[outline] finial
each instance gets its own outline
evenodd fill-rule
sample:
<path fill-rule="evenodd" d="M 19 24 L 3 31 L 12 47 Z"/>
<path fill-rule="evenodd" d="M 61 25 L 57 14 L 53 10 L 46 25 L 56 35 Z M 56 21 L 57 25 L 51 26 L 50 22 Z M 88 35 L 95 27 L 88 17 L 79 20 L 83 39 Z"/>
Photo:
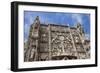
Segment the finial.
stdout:
<path fill-rule="evenodd" d="M 37 15 L 36 20 L 39 20 L 39 16 L 38 17 Z"/>

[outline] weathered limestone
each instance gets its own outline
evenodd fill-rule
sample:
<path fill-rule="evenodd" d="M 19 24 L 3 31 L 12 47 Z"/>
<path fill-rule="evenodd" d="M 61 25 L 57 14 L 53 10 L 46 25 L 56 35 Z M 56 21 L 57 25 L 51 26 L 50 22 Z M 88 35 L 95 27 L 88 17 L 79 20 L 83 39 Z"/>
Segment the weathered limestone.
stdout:
<path fill-rule="evenodd" d="M 85 35 L 84 31 L 81 25 L 81 24 L 78 23 L 76 27 L 71 27 L 67 25 L 66 26 L 64 25 L 48 24 L 44 25 L 46 24 L 41 24 L 38 15 L 34 21 L 34 22 L 31 26 L 28 40 L 27 45 L 27 47 L 25 44 L 24 60 L 25 62 L 38 61 L 56 60 L 63 60 L 80 59 L 86 59 L 90 58 L 90 42 L 89 40 L 85 40 L 84 34 Z"/>

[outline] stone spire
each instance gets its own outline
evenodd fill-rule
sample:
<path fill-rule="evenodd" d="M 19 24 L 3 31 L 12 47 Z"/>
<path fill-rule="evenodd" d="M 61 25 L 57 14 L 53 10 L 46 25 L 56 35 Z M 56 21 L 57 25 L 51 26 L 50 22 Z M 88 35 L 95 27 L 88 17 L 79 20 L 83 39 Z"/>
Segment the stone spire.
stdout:
<path fill-rule="evenodd" d="M 37 16 L 36 19 L 35 18 L 33 25 L 34 23 L 34 27 L 35 29 L 39 28 L 40 24 L 39 16 Z"/>
<path fill-rule="evenodd" d="M 32 27 L 31 31 L 32 29 L 32 37 L 37 38 L 39 37 L 39 31 L 40 23 L 39 16 L 37 16 L 34 21 L 31 27 Z"/>
<path fill-rule="evenodd" d="M 82 25 L 79 23 L 77 23 L 76 27 L 82 37 L 84 35 L 84 31 Z"/>

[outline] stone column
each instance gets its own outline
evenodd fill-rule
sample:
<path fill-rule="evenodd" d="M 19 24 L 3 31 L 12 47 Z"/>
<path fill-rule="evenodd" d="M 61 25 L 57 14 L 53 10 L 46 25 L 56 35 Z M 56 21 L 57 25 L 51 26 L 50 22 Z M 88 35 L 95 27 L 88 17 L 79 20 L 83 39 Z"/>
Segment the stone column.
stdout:
<path fill-rule="evenodd" d="M 80 35 L 79 31 L 77 31 L 81 41 L 83 48 L 85 52 L 87 58 L 87 54 L 84 44 L 84 37 Z"/>
<path fill-rule="evenodd" d="M 75 44 L 71 31 L 69 25 L 68 26 L 69 30 L 72 41 L 73 45 L 74 53 L 75 51 L 75 56 L 79 57 L 78 56 L 78 55 Z"/>
<path fill-rule="evenodd" d="M 49 37 L 49 60 L 51 60 L 51 27 L 49 23 L 48 27 L 49 31 L 48 29 Z"/>

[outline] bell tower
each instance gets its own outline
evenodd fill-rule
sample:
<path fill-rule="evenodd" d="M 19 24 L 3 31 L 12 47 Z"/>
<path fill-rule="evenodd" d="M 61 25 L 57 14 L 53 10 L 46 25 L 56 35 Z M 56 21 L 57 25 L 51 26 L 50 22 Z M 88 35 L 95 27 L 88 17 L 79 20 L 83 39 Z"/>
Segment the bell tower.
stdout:
<path fill-rule="evenodd" d="M 36 39 L 37 38 L 39 38 L 39 31 L 40 23 L 39 16 L 37 16 L 36 19 L 35 19 L 33 24 L 32 25 L 32 37 Z"/>
<path fill-rule="evenodd" d="M 39 46 L 38 48 L 39 42 L 39 33 L 40 23 L 39 16 L 37 16 L 34 21 L 30 28 L 29 36 L 28 41 L 28 50 L 26 56 L 28 58 L 24 61 L 37 61 L 38 59 L 38 50 Z"/>

